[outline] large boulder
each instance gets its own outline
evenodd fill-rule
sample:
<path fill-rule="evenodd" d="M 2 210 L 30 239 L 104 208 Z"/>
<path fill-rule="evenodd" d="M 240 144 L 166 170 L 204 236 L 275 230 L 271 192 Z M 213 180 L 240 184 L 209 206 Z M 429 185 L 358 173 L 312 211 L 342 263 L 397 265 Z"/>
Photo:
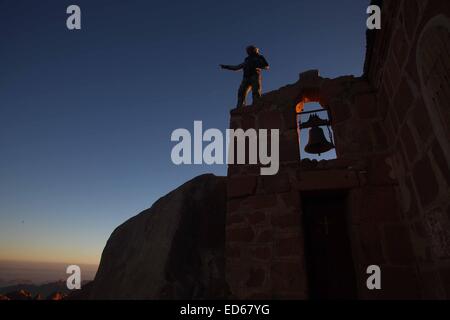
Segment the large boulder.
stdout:
<path fill-rule="evenodd" d="M 146 210 L 122 224 L 111 235 L 102 254 L 100 265 L 96 276 L 87 293 L 89 299 L 205 299 L 224 298 L 227 294 L 224 271 L 225 220 L 226 212 L 226 178 L 209 174 L 196 177 L 158 200 L 150 209 Z"/>

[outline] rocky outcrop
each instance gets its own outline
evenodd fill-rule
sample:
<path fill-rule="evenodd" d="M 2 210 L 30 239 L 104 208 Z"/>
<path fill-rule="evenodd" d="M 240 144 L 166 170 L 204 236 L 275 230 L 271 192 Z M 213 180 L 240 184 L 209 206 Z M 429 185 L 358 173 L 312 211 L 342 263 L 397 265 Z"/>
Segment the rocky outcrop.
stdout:
<path fill-rule="evenodd" d="M 56 292 L 61 292 L 59 293 L 66 294 L 71 293 L 80 290 L 75 290 L 71 291 L 67 289 L 66 281 L 61 280 L 58 281 L 41 284 L 24 283 L 18 284 L 11 286 L 0 288 L 0 294 L 5 294 L 13 292 L 21 292 L 19 291 L 28 292 L 32 296 L 34 300 L 38 300 L 40 298 L 45 300 L 44 297 L 47 297 Z M 82 288 L 86 284 L 86 280 L 82 282 Z"/>
<path fill-rule="evenodd" d="M 68 296 L 66 294 L 59 292 L 55 292 L 53 293 L 46 298 L 46 300 L 52 300 L 56 301 L 63 300 Z"/>
<path fill-rule="evenodd" d="M 32 296 L 31 293 L 26 290 L 20 290 L 16 291 L 10 292 L 5 295 L 9 300 L 32 300 Z"/>
<path fill-rule="evenodd" d="M 225 219 L 226 209 L 226 178 L 209 174 L 196 177 L 160 199 L 149 209 L 130 219 L 116 229 L 110 237 L 103 252 L 98 272 L 89 289 L 89 299 L 198 299 L 221 298 L 227 295 L 224 272 Z"/>

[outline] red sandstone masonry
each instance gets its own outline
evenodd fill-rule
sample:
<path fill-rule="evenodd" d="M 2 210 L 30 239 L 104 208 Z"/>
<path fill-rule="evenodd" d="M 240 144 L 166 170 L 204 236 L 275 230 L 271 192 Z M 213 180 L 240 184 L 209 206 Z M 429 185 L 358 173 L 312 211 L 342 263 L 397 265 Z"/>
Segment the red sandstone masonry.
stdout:
<path fill-rule="evenodd" d="M 255 129 L 266 128 L 278 128 L 280 132 L 280 170 L 276 176 L 258 176 L 257 166 L 247 166 L 229 165 L 228 220 L 226 234 L 227 277 L 233 295 L 239 298 L 263 296 L 282 298 L 307 298 L 307 278 L 304 253 L 304 244 L 301 213 L 301 190 L 319 190 L 341 188 L 359 188 L 366 177 L 355 170 L 364 170 L 371 165 L 369 160 L 378 154 L 373 145 L 378 145 L 380 133 L 366 132 L 372 130 L 383 130 L 382 125 L 377 125 L 378 117 L 377 104 L 369 99 L 373 96 L 373 91 L 365 80 L 352 77 L 343 77 L 336 79 L 323 79 L 315 72 L 308 72 L 295 84 L 267 94 L 254 106 L 231 111 L 231 128 L 247 128 L 253 124 Z M 330 111 L 333 121 L 337 120 L 333 128 L 336 136 L 345 143 L 338 143 L 337 153 L 342 157 L 332 163 L 329 167 L 320 165 L 307 170 L 301 168 L 296 124 L 295 105 L 305 97 L 312 101 L 322 101 Z M 348 130 L 352 125 L 360 130 L 360 134 L 355 134 L 355 130 Z M 368 241 L 378 250 L 377 240 Z M 286 271 L 292 272 L 292 279 L 286 279 Z M 361 118 L 370 123 L 360 125 Z M 379 170 L 385 174 L 390 168 Z M 367 159 L 357 164 L 357 159 Z M 378 243 L 382 240 L 379 233 Z"/>
<path fill-rule="evenodd" d="M 280 128 L 280 173 L 273 177 L 260 177 L 258 166 L 229 166 L 226 266 L 229 285 L 235 298 L 308 298 L 308 287 L 304 253 L 301 201 L 302 190 L 319 190 L 341 188 L 349 190 L 349 224 L 353 255 L 358 282 L 358 297 L 367 299 L 430 298 L 449 298 L 449 257 L 436 257 L 435 248 L 446 250 L 446 234 L 439 224 L 446 225 L 450 218 L 449 183 L 449 169 L 442 147 L 436 138 L 435 124 L 428 113 L 427 104 L 421 91 L 420 72 L 417 68 L 416 51 L 420 34 L 429 21 L 438 14 L 450 14 L 446 1 L 385 0 L 383 7 L 383 29 L 377 32 L 368 49 L 364 78 L 348 76 L 332 79 L 321 78 L 314 70 L 302 74 L 298 82 L 267 94 L 254 106 L 231 111 L 230 128 Z M 295 107 L 303 98 L 320 103 L 330 111 L 339 161 L 347 162 L 344 166 L 334 162 L 328 165 L 300 162 Z M 383 268 L 384 289 L 380 292 L 369 292 L 365 287 L 365 268 L 371 264 L 378 264 Z"/>
<path fill-rule="evenodd" d="M 445 250 L 445 241 L 431 239 L 442 239 L 450 236 L 441 234 L 436 237 L 436 232 L 427 227 L 427 220 L 435 207 L 445 207 L 450 205 L 449 192 L 449 179 L 442 178 L 449 173 L 448 163 L 441 154 L 435 158 L 432 154 L 432 145 L 438 149 L 442 148 L 436 138 L 435 127 L 440 125 L 432 122 L 423 93 L 420 77 L 421 72 L 428 76 L 430 70 L 418 70 L 418 65 L 427 66 L 433 65 L 436 61 L 425 61 L 417 60 L 417 52 L 420 48 L 419 37 L 432 19 L 439 15 L 450 17 L 450 8 L 447 1 L 403 1 L 385 0 L 383 7 L 384 23 L 385 28 L 376 35 L 376 40 L 368 51 L 370 59 L 366 60 L 366 74 L 371 83 L 378 92 L 377 99 L 388 107 L 382 113 L 387 115 L 384 125 L 388 133 L 388 141 L 395 153 L 399 152 L 401 160 L 395 169 L 395 174 L 399 179 L 399 184 L 403 187 L 399 198 L 404 207 L 405 225 L 409 227 L 409 234 L 413 242 L 413 253 L 419 274 L 411 272 L 410 276 L 418 282 L 417 288 L 411 288 L 411 291 L 424 298 L 450 298 L 444 287 L 445 282 L 439 270 L 450 262 L 448 258 L 444 259 L 433 256 L 432 246 L 438 246 Z M 435 43 L 425 45 L 430 53 L 442 46 L 433 36 L 427 35 L 426 39 Z M 450 102 L 446 101 L 440 105 L 448 107 Z M 440 117 L 448 125 L 450 120 Z M 445 225 L 449 220 L 441 220 L 441 224 Z M 377 55 L 382 50 L 383 56 Z M 393 255 L 390 260 L 395 263 Z"/>

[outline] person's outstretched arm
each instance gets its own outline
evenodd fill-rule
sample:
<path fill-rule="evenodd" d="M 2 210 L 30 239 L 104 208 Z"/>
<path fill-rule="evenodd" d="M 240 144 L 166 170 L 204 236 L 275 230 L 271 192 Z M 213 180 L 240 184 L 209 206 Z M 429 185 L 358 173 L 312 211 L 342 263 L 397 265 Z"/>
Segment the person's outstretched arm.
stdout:
<path fill-rule="evenodd" d="M 236 65 L 224 65 L 222 64 L 219 66 L 223 69 L 235 71 L 241 70 L 244 66 L 243 62 L 242 64 Z"/>

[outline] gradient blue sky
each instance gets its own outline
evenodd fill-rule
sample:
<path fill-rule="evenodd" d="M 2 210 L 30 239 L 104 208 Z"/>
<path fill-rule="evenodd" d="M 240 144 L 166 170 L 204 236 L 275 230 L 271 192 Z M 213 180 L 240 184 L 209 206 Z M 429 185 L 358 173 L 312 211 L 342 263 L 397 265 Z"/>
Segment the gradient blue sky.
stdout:
<path fill-rule="evenodd" d="M 322 76 L 333 77 L 350 74 L 361 76 L 365 49 L 365 23 L 368 0 L 222 1 L 187 1 L 41 0 L 37 1 L 0 0 L 0 259 L 67 262 L 72 263 L 97 263 L 107 239 L 114 228 L 190 178 L 203 173 L 225 174 L 226 166 L 174 166 L 170 158 L 171 147 L 170 134 L 176 128 L 192 128 L 194 120 L 203 120 L 204 128 L 227 129 L 229 120 L 229 111 L 235 104 L 235 93 L 242 75 L 218 69 L 218 63 L 233 64 L 243 62 L 245 45 L 253 43 L 259 46 L 271 65 L 271 70 L 264 74 L 263 91 L 273 90 L 297 80 L 299 72 L 318 67 Z M 77 3 L 82 9 L 82 31 L 66 30 L 66 6 Z"/>

